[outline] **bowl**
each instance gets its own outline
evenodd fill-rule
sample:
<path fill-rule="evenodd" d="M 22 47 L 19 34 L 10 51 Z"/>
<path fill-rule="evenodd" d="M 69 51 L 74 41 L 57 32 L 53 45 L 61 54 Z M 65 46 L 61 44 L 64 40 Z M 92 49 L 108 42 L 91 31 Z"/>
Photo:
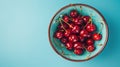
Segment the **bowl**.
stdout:
<path fill-rule="evenodd" d="M 102 52 L 104 48 L 105 47 L 108 40 L 108 28 L 105 18 L 103 16 L 98 10 L 91 6 L 84 4 L 70 4 L 62 8 L 55 14 L 50 22 L 50 24 L 48 30 L 48 35 L 49 41 L 53 49 L 57 54 L 66 59 L 71 61 L 82 62 L 80 61 L 85 61 L 89 60 L 93 58 Z M 102 34 L 102 39 L 100 41 L 96 41 L 94 45 L 95 45 L 96 49 L 92 52 L 83 52 L 85 53 L 81 55 L 77 55 L 70 51 L 66 49 L 62 43 L 58 40 L 53 37 L 54 36 L 54 32 L 55 32 L 58 25 L 59 24 L 55 21 L 62 15 L 68 13 L 70 13 L 71 9 L 72 11 L 73 9 L 77 9 L 77 11 L 81 13 L 83 15 L 87 15 L 91 17 L 93 22 L 96 26 L 98 30 L 101 30 L 100 34 Z M 102 30 L 101 28 L 102 25 Z"/>

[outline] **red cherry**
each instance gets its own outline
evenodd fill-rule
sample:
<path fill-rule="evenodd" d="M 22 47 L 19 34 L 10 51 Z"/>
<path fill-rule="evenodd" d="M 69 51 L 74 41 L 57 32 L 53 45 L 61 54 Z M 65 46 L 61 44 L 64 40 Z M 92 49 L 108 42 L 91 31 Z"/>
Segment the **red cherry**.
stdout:
<path fill-rule="evenodd" d="M 67 42 L 66 44 L 66 48 L 69 50 L 72 50 L 73 48 L 73 44 L 71 42 Z"/>
<path fill-rule="evenodd" d="M 63 33 L 61 31 L 57 31 L 56 33 L 55 31 L 55 37 L 59 39 L 61 39 L 63 37 Z"/>
<path fill-rule="evenodd" d="M 61 37 L 61 42 L 65 44 L 67 42 L 68 42 L 67 38 L 63 37 L 62 39 Z"/>
<path fill-rule="evenodd" d="M 78 25 L 82 25 L 83 23 L 83 21 L 81 17 L 76 17 L 78 18 L 73 18 L 72 20 L 74 23 Z"/>
<path fill-rule="evenodd" d="M 80 27 L 76 25 L 72 28 L 72 33 L 79 33 L 80 31 Z"/>
<path fill-rule="evenodd" d="M 83 52 L 83 50 L 81 49 L 74 49 L 74 54 L 79 55 L 81 55 Z"/>
<path fill-rule="evenodd" d="M 65 15 L 63 17 L 64 22 L 69 22 L 69 16 Z"/>
<path fill-rule="evenodd" d="M 73 34 L 69 36 L 68 40 L 71 42 L 77 42 L 78 40 L 78 39 L 77 35 Z"/>
<path fill-rule="evenodd" d="M 80 32 L 80 36 L 85 37 L 87 37 L 88 33 L 86 30 L 81 30 Z"/>
<path fill-rule="evenodd" d="M 92 23 L 91 25 L 91 23 L 86 26 L 86 30 L 89 32 L 94 32 L 96 30 L 96 26 Z"/>
<path fill-rule="evenodd" d="M 73 49 L 83 49 L 83 44 L 80 42 L 75 42 L 73 47 L 75 48 Z"/>
<path fill-rule="evenodd" d="M 85 37 L 79 36 L 78 37 L 81 42 L 84 42 L 85 41 Z"/>
<path fill-rule="evenodd" d="M 63 28 L 67 29 L 69 26 L 65 23 L 61 23 L 63 24 L 59 24 L 58 27 L 59 30 L 63 30 Z"/>
<path fill-rule="evenodd" d="M 78 12 L 76 10 L 72 10 L 70 13 L 70 16 L 73 17 L 77 17 L 78 16 Z"/>
<path fill-rule="evenodd" d="M 85 23 L 89 22 L 90 18 L 91 20 L 90 16 L 83 16 L 82 18 Z"/>
<path fill-rule="evenodd" d="M 88 33 L 87 38 L 91 38 L 92 36 L 92 34 L 90 33 Z"/>
<path fill-rule="evenodd" d="M 98 33 L 94 33 L 92 37 L 94 38 L 92 39 L 97 41 L 102 39 L 102 35 Z"/>
<path fill-rule="evenodd" d="M 88 44 L 86 45 L 93 45 L 94 44 L 94 40 L 92 39 L 87 39 L 86 43 Z"/>
<path fill-rule="evenodd" d="M 71 33 L 71 29 L 66 29 L 65 33 L 64 34 L 65 37 L 69 37 Z"/>
<path fill-rule="evenodd" d="M 94 45 L 90 45 L 88 46 L 87 47 L 87 51 L 92 52 L 96 49 L 95 48 Z"/>

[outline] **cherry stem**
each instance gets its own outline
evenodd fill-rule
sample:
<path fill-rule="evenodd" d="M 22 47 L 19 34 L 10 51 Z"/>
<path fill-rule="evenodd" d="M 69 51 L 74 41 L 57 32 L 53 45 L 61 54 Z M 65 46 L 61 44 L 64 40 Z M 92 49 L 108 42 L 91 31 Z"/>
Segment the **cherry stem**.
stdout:
<path fill-rule="evenodd" d="M 101 23 L 101 27 L 99 32 L 97 33 L 100 34 L 103 28 L 103 23 Z"/>
<path fill-rule="evenodd" d="M 93 20 L 91 17 L 94 15 L 90 14 L 91 21 L 91 26 L 93 22 L 92 20 Z"/>
<path fill-rule="evenodd" d="M 82 12 L 82 6 L 80 4 L 80 12 Z"/>
<path fill-rule="evenodd" d="M 92 19 L 90 23 L 91 23 L 92 26 L 93 22 Z"/>
<path fill-rule="evenodd" d="M 69 20 L 72 21 L 73 21 L 71 17 Z"/>
<path fill-rule="evenodd" d="M 86 26 L 90 23 L 92 23 L 92 19 L 89 19 L 88 23 L 83 27 L 84 30 Z"/>
<path fill-rule="evenodd" d="M 61 20 L 69 26 L 73 28 L 73 26 L 72 26 L 67 22 L 65 22 L 61 17 Z"/>
<path fill-rule="evenodd" d="M 60 22 L 63 27 L 63 28 L 66 32 L 65 26 L 64 28 L 62 21 L 61 23 L 61 19 L 59 19 Z"/>

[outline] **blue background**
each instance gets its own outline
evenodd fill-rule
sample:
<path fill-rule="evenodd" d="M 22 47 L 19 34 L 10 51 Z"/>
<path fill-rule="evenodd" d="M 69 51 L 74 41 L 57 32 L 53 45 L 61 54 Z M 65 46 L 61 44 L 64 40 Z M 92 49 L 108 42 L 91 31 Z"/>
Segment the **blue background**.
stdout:
<path fill-rule="evenodd" d="M 0 67 L 63 67 L 95 67 L 99 66 L 104 67 L 120 67 L 120 0 L 0 0 Z M 50 21 L 53 16 L 60 8 L 69 4 L 71 3 L 82 3 L 90 5 L 96 8 L 103 14 L 107 21 L 109 28 L 109 39 L 106 47 L 103 52 L 93 59 L 86 62 L 73 62 L 66 60 L 62 58 L 54 52 L 49 43 L 48 38 L 48 28 Z"/>

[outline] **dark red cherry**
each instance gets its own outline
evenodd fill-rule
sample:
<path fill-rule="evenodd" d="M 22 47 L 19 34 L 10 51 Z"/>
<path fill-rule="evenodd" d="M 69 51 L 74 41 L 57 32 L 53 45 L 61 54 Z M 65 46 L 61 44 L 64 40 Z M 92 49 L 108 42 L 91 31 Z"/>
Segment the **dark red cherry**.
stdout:
<path fill-rule="evenodd" d="M 67 41 L 68 43 L 68 39 L 64 37 L 62 39 L 61 37 L 61 42 L 65 44 Z"/>
<path fill-rule="evenodd" d="M 94 40 L 92 39 L 87 39 L 86 41 L 87 45 L 93 45 L 94 44 Z"/>
<path fill-rule="evenodd" d="M 69 26 L 65 23 L 61 23 L 63 24 L 59 24 L 58 27 L 59 30 L 63 30 L 63 28 L 67 29 Z"/>
<path fill-rule="evenodd" d="M 90 46 L 86 46 L 88 47 L 86 48 L 88 52 L 93 52 L 95 49 L 94 45 L 88 45 Z"/>
<path fill-rule="evenodd" d="M 77 25 L 75 25 L 72 29 L 72 33 L 79 33 L 80 31 L 80 27 Z"/>
<path fill-rule="evenodd" d="M 74 54 L 79 55 L 81 55 L 83 52 L 83 50 L 81 49 L 74 49 Z"/>
<path fill-rule="evenodd" d="M 79 42 L 75 42 L 73 47 L 75 48 L 73 49 L 83 49 L 83 43 Z"/>
<path fill-rule="evenodd" d="M 72 50 L 73 48 L 73 44 L 71 42 L 67 42 L 65 45 L 68 50 Z"/>
<path fill-rule="evenodd" d="M 87 37 L 88 33 L 86 30 L 81 30 L 80 32 L 80 36 L 85 37 Z"/>
<path fill-rule="evenodd" d="M 87 38 L 91 38 L 92 36 L 92 34 L 90 33 L 88 33 Z"/>
<path fill-rule="evenodd" d="M 57 31 L 57 33 L 56 31 L 54 36 L 59 39 L 61 39 L 63 37 L 63 33 L 61 31 Z"/>
<path fill-rule="evenodd" d="M 78 15 L 78 14 L 77 10 L 73 10 L 70 12 L 70 16 L 73 17 L 77 17 Z"/>
<path fill-rule="evenodd" d="M 91 23 L 86 26 L 86 30 L 89 32 L 94 32 L 96 30 L 96 26 L 92 23 L 91 25 Z"/>
<path fill-rule="evenodd" d="M 77 35 L 73 34 L 69 36 L 68 39 L 70 42 L 77 42 L 78 40 L 78 39 Z"/>
<path fill-rule="evenodd" d="M 83 16 L 82 18 L 85 23 L 88 23 L 91 18 L 89 17 L 91 16 Z"/>
<path fill-rule="evenodd" d="M 71 29 L 66 29 L 65 33 L 64 34 L 65 37 L 69 37 L 71 33 Z"/>
<path fill-rule="evenodd" d="M 64 15 L 62 19 L 65 21 L 63 22 L 69 22 L 69 16 L 68 15 Z"/>
<path fill-rule="evenodd" d="M 81 17 L 76 17 L 78 18 L 73 18 L 72 20 L 74 23 L 78 25 L 82 25 L 83 23 L 83 21 Z"/>
<path fill-rule="evenodd" d="M 94 33 L 92 37 L 94 38 L 92 39 L 97 41 L 102 39 L 102 35 L 98 33 Z"/>
<path fill-rule="evenodd" d="M 83 42 L 87 39 L 85 37 L 79 36 L 78 37 L 80 41 L 81 42 Z"/>

